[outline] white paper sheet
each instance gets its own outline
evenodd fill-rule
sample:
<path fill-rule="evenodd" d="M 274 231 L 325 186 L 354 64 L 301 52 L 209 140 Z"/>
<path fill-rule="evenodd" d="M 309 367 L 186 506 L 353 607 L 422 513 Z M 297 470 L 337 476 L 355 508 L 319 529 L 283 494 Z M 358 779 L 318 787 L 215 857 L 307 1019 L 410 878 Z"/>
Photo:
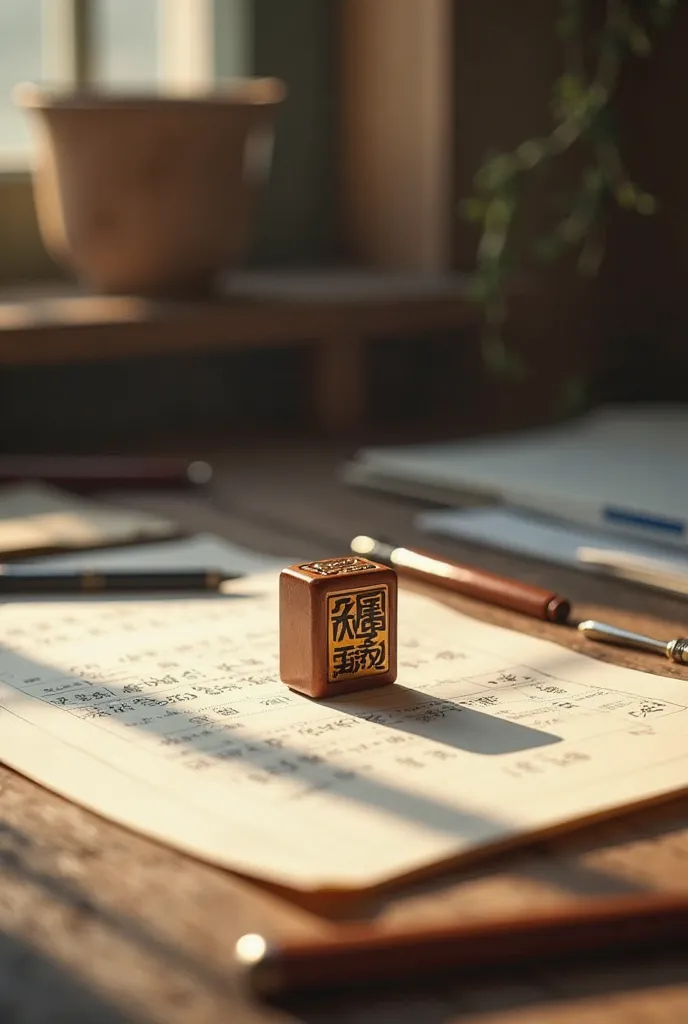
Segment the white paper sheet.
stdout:
<path fill-rule="evenodd" d="M 116 570 L 120 571 L 217 570 L 233 574 L 245 574 L 265 571 L 285 564 L 285 559 L 267 555 L 242 547 L 210 534 L 199 534 L 194 536 L 160 542 L 102 550 L 53 555 L 48 557 L 27 559 L 23 562 L 45 571 L 97 571 Z"/>
<path fill-rule="evenodd" d="M 475 542 L 499 549 L 600 574 L 604 573 L 603 569 L 578 557 L 580 549 L 590 548 L 656 560 L 688 580 L 688 557 L 679 551 L 648 542 L 625 538 L 616 538 L 608 533 L 531 515 L 523 511 L 506 507 L 487 507 L 425 511 L 416 517 L 416 525 L 424 532 Z"/>
<path fill-rule="evenodd" d="M 171 521 L 150 513 L 108 505 L 92 499 L 74 495 L 47 484 L 37 482 L 4 485 L 0 487 L 0 553 L 6 555 L 57 549 L 82 549 L 172 537 L 180 533 L 179 527 Z"/>
<path fill-rule="evenodd" d="M 344 479 L 351 483 L 451 505 L 462 504 L 467 493 L 487 503 L 499 502 L 614 535 L 674 546 L 684 550 L 688 544 L 688 477 L 676 468 L 683 465 L 688 444 L 688 410 L 684 404 L 647 403 L 603 406 L 575 419 L 547 427 L 440 443 L 362 449 L 342 470 Z"/>
<path fill-rule="evenodd" d="M 505 838 L 688 786 L 688 679 L 657 677 L 596 662 L 562 647 L 474 621 L 420 595 L 400 593 L 400 684 L 317 703 L 289 691 L 278 680 L 276 575 L 235 580 L 231 596 L 192 599 L 24 601 L 0 607 L 0 749 L 5 763 L 97 812 L 217 864 L 299 888 L 366 887 Z"/>

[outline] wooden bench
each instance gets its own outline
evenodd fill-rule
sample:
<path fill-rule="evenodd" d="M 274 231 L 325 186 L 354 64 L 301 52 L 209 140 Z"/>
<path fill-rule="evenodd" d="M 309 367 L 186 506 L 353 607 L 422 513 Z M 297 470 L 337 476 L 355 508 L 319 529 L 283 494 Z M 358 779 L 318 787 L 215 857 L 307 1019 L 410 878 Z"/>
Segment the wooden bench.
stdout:
<path fill-rule="evenodd" d="M 479 311 L 466 298 L 466 279 L 335 271 L 306 274 L 237 274 L 213 298 L 152 300 L 137 297 L 93 295 L 69 286 L 17 290 L 0 295 L 0 366 L 72 363 L 139 358 L 184 352 L 304 345 L 312 347 L 313 369 L 312 399 L 316 422 L 326 430 L 342 429 L 361 422 L 365 414 L 364 348 L 367 342 L 383 338 L 407 338 L 433 332 L 450 332 L 477 321 Z"/>

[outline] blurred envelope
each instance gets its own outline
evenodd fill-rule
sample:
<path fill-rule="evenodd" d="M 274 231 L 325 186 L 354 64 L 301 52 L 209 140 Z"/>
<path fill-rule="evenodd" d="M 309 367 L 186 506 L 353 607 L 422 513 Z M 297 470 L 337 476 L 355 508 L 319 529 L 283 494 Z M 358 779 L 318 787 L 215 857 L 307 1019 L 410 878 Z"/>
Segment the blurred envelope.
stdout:
<path fill-rule="evenodd" d="M 65 550 L 74 550 L 162 539 L 179 535 L 181 531 L 175 523 L 152 514 L 109 506 L 91 500 L 73 496 L 53 487 L 38 483 L 0 486 L 0 556 L 16 555 Z"/>

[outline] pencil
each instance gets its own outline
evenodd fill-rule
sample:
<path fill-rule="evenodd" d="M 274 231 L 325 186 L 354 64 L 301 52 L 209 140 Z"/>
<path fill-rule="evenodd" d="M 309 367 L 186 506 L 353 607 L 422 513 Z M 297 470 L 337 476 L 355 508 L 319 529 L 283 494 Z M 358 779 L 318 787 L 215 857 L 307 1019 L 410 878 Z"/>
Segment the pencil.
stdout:
<path fill-rule="evenodd" d="M 652 895 L 590 900 L 567 911 L 467 923 L 422 930 L 386 931 L 368 926 L 341 926 L 331 935 L 272 944 L 261 934 L 245 934 L 235 946 L 235 959 L 251 992 L 265 999 L 300 990 L 337 989 L 345 985 L 400 982 L 451 972 L 453 976 L 481 970 L 507 967 L 537 959 L 539 963 L 573 955 L 587 955 L 636 950 L 673 942 L 681 949 L 688 938 L 688 897 Z"/>
<path fill-rule="evenodd" d="M 199 486 L 210 482 L 213 473 L 211 465 L 204 461 L 172 457 L 27 455 L 0 455 L 0 483 L 13 483 L 38 480 L 78 491 L 90 491 L 109 488 L 170 488 Z"/>
<path fill-rule="evenodd" d="M 439 556 L 416 550 L 393 545 L 365 536 L 356 536 L 351 543 L 351 550 L 355 553 L 393 567 L 402 575 L 439 586 L 446 589 L 536 618 L 565 624 L 570 613 L 570 602 L 554 592 L 486 571 L 457 563 Z"/>
<path fill-rule="evenodd" d="M 113 591 L 217 591 L 225 580 L 232 578 L 231 574 L 208 570 L 180 571 L 117 571 L 99 572 L 95 571 L 73 572 L 37 572 L 24 567 L 0 566 L 0 593 L 26 594 L 33 593 L 87 593 Z"/>

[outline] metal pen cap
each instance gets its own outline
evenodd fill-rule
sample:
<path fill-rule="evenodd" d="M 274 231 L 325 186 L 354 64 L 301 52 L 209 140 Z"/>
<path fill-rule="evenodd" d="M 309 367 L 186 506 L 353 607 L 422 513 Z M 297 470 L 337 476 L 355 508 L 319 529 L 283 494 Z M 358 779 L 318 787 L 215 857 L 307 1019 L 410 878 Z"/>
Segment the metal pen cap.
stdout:
<path fill-rule="evenodd" d="M 593 620 L 586 620 L 578 624 L 578 630 L 589 639 L 629 647 L 663 655 L 677 664 L 688 665 L 688 638 L 679 638 L 669 641 L 660 640 Z"/>

